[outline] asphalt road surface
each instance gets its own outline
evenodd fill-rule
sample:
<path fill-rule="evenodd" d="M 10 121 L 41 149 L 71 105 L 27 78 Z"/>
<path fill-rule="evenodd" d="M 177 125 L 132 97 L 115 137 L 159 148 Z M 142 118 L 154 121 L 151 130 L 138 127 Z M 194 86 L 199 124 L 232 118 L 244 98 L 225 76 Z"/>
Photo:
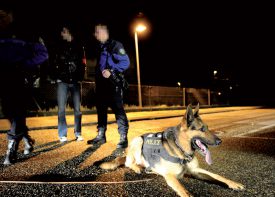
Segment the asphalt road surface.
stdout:
<path fill-rule="evenodd" d="M 100 146 L 94 147 L 87 145 L 86 140 L 96 137 L 96 124 L 83 126 L 83 134 L 85 141 L 81 142 L 74 141 L 73 128 L 69 129 L 68 135 L 69 143 L 59 143 L 56 129 L 38 129 L 30 131 L 30 135 L 36 140 L 35 150 L 30 156 L 24 156 L 21 152 L 19 156 L 19 160 L 16 164 L 9 166 L 2 166 L 7 143 L 5 132 L 0 135 L 0 196 L 107 196 L 129 196 L 133 197 L 146 196 L 177 196 L 161 176 L 143 173 L 139 176 L 129 169 L 122 167 L 114 171 L 101 170 L 97 166 L 99 162 L 110 160 L 121 154 L 120 150 L 115 150 L 119 137 L 116 124 L 108 124 L 107 143 Z M 213 172 L 242 183 L 247 188 L 243 191 L 233 191 L 223 186 L 187 177 L 180 181 L 193 196 L 219 197 L 230 196 L 238 197 L 245 196 L 275 196 L 275 126 L 275 109 L 256 109 L 225 110 L 218 113 L 201 113 L 202 119 L 209 125 L 209 129 L 218 134 L 223 140 L 221 146 L 210 148 L 213 161 L 211 166 L 207 165 L 202 157 L 197 154 L 202 167 Z M 177 117 L 153 120 L 152 117 L 159 116 L 160 112 L 153 112 L 149 115 L 136 112 L 135 116 L 144 120 L 130 122 L 129 139 L 147 132 L 161 131 L 167 127 L 177 125 L 182 117 Z M 48 118 L 42 117 L 39 124 L 47 126 Z M 167 117 L 175 112 L 168 112 L 162 113 Z M 38 120 L 36 119 L 36 123 L 27 122 L 34 127 Z M 20 144 L 20 152 L 23 150 L 23 144 Z"/>

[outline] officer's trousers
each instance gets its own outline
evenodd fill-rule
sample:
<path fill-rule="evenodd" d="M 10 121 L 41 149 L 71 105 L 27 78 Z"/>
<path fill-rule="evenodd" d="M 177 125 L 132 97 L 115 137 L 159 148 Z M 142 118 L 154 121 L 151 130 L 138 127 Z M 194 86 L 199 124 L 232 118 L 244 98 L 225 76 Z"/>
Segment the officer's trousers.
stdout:
<path fill-rule="evenodd" d="M 27 95 L 26 90 L 24 86 L 24 81 L 20 80 L 17 78 L 13 78 L 13 80 L 10 78 L 3 77 L 0 81 L 0 89 L 1 93 L 0 93 L 2 109 L 5 118 L 7 118 L 10 122 L 10 129 L 7 133 L 8 139 L 10 140 L 14 139 L 17 140 L 21 140 L 23 136 L 27 136 L 28 134 L 28 128 L 26 125 L 26 110 L 27 100 L 26 102 Z"/>
<path fill-rule="evenodd" d="M 98 130 L 107 130 L 108 107 L 110 107 L 115 115 L 116 121 L 118 125 L 118 132 L 122 135 L 127 135 L 129 127 L 127 116 L 123 105 L 123 93 L 122 89 L 118 87 L 114 87 L 111 89 L 105 88 L 105 92 L 103 87 L 97 87 L 96 96 L 96 104 L 98 119 L 98 127 L 97 125 Z"/>

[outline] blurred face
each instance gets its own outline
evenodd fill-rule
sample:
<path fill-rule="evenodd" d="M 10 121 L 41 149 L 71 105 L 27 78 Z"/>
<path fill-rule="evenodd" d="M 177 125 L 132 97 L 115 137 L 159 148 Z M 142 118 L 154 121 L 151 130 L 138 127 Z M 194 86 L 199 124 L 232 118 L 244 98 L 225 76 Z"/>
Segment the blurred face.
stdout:
<path fill-rule="evenodd" d="M 65 27 L 64 26 L 61 32 L 61 35 L 64 41 L 65 40 L 69 42 L 73 41 L 72 40 L 72 36 L 69 30 Z"/>
<path fill-rule="evenodd" d="M 11 12 L 6 12 L 8 11 L 2 10 L 0 8 L 0 29 L 2 29 L 6 28 L 9 24 L 13 22 L 13 16 Z"/>
<path fill-rule="evenodd" d="M 107 27 L 105 26 L 104 26 L 99 25 L 95 27 L 95 37 L 99 42 L 104 43 L 109 39 L 109 35 Z"/>

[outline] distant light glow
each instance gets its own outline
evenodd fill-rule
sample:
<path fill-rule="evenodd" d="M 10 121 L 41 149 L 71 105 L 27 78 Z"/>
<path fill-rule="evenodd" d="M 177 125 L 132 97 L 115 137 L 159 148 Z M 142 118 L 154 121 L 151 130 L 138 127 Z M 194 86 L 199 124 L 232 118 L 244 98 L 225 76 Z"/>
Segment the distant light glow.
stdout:
<path fill-rule="evenodd" d="M 146 26 L 142 24 L 138 24 L 135 29 L 137 32 L 141 32 L 145 31 L 147 27 Z"/>
<path fill-rule="evenodd" d="M 221 95 L 223 93 L 219 92 L 218 91 L 218 95 Z"/>
<path fill-rule="evenodd" d="M 215 76 L 217 74 L 217 70 L 214 70 L 213 73 Z"/>
<path fill-rule="evenodd" d="M 179 82 L 177 82 L 178 86 L 181 86 L 181 83 Z"/>
<path fill-rule="evenodd" d="M 231 86 L 228 88 L 231 90 L 234 88 Z"/>

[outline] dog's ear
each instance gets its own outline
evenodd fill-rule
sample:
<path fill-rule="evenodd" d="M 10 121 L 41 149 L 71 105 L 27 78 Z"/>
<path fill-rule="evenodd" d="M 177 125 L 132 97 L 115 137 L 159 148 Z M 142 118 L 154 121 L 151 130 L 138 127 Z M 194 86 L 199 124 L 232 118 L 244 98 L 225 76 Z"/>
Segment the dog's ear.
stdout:
<path fill-rule="evenodd" d="M 199 117 L 199 103 L 198 103 L 194 111 L 194 116 L 195 118 Z"/>
<path fill-rule="evenodd" d="M 192 106 L 190 103 L 187 107 L 185 116 L 186 120 L 187 126 L 188 128 L 194 120 L 194 116 L 192 108 Z"/>

